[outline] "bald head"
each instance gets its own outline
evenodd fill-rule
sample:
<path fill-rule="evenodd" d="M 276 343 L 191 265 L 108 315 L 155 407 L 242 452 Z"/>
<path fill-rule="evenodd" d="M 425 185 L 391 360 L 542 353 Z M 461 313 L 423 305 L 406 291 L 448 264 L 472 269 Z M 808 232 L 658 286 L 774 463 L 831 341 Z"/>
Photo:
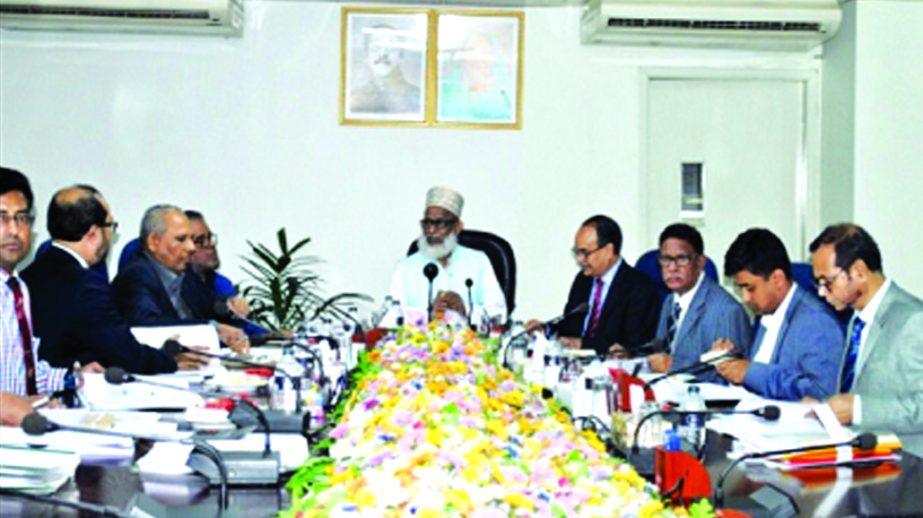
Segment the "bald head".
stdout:
<path fill-rule="evenodd" d="M 116 225 L 111 216 L 108 204 L 97 189 L 87 185 L 77 185 L 62 189 L 55 193 L 49 205 L 47 217 L 47 226 L 52 239 L 65 244 L 86 260 L 88 264 L 92 265 L 104 260 L 110 248 Z"/>
<path fill-rule="evenodd" d="M 108 206 L 100 193 L 95 189 L 89 186 L 72 186 L 60 190 L 55 193 L 48 208 L 47 221 L 47 226 L 52 239 L 70 242 L 80 241 L 91 229 L 94 225 L 101 227 L 106 224 L 108 213 Z"/>

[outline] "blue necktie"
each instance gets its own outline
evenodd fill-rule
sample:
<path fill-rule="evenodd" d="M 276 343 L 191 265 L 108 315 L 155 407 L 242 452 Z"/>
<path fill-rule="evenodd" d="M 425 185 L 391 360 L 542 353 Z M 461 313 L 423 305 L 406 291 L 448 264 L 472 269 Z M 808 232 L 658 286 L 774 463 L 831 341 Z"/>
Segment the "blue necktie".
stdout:
<path fill-rule="evenodd" d="M 850 338 L 849 348 L 842 367 L 841 378 L 840 393 L 847 393 L 851 391 L 855 375 L 855 368 L 858 355 L 862 332 L 866 323 L 857 316 L 853 322 Z"/>
<path fill-rule="evenodd" d="M 680 316 L 681 310 L 680 304 L 676 301 L 668 317 L 667 324 L 667 333 L 666 335 L 667 345 L 670 345 L 672 351 L 672 344 L 677 331 L 677 324 Z"/>

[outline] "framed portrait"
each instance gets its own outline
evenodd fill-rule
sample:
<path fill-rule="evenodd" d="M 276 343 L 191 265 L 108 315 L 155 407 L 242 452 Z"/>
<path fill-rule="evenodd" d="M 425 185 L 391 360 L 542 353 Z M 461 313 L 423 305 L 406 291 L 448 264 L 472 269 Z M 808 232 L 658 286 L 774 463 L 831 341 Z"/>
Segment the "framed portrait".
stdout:
<path fill-rule="evenodd" d="M 340 122 L 346 124 L 426 124 L 427 100 L 429 11 L 424 9 L 343 7 L 341 18 L 341 65 Z"/>
<path fill-rule="evenodd" d="M 435 125 L 507 129 L 520 129 L 521 123 L 523 13 L 503 11 L 440 11 L 436 16 L 437 38 Z"/>

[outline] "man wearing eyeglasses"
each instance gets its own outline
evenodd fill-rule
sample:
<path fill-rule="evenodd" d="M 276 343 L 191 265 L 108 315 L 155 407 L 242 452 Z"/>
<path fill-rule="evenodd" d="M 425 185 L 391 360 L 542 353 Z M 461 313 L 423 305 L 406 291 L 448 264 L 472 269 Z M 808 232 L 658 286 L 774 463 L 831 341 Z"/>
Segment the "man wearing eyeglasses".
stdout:
<path fill-rule="evenodd" d="M 611 350 L 624 350 L 629 354 L 654 337 L 659 311 L 659 295 L 655 286 L 646 276 L 626 263 L 620 256 L 622 240 L 621 229 L 615 221 L 605 215 L 597 215 L 585 220 L 575 235 L 572 253 L 580 269 L 572 284 L 564 312 L 570 313 L 585 303 L 588 311 L 570 316 L 549 331 L 558 334 L 560 342 L 567 348 L 594 350 L 600 356 L 608 355 Z M 536 321 L 530 321 L 526 327 L 531 330 L 536 328 Z"/>
<path fill-rule="evenodd" d="M 724 361 L 716 366 L 718 373 L 729 382 L 742 385 L 748 390 L 770 399 L 797 400 L 807 397 L 822 399 L 834 393 L 838 365 L 843 346 L 843 333 L 829 307 L 793 282 L 790 259 L 782 241 L 768 229 L 754 228 L 739 234 L 725 255 L 724 271 L 741 291 L 743 302 L 757 315 L 756 332 L 750 351 L 726 339 L 715 343 L 714 350 L 734 350 L 741 358 Z"/>
<path fill-rule="evenodd" d="M 419 315 L 426 315 L 429 305 L 429 282 L 423 272 L 424 268 L 431 263 L 437 267 L 437 273 L 433 281 L 433 309 L 435 313 L 450 313 L 449 318 L 468 318 L 468 288 L 466 281 L 471 279 L 471 322 L 475 324 L 492 320 L 497 323 L 505 322 L 507 314 L 506 302 L 488 257 L 482 252 L 458 244 L 458 235 L 463 229 L 461 216 L 464 200 L 459 193 L 446 187 L 433 187 L 427 192 L 424 216 L 420 223 L 422 232 L 417 241 L 418 251 L 402 259 L 398 264 L 391 280 L 390 296 L 401 303 L 403 309 L 409 309 Z"/>
<path fill-rule="evenodd" d="M 23 276 L 32 291 L 32 311 L 35 335 L 41 338 L 40 356 L 56 367 L 71 367 L 75 361 L 84 364 L 97 361 L 104 367 L 119 366 L 130 372 L 151 374 L 176 371 L 177 366 L 191 368 L 199 365 L 196 358 L 172 357 L 157 349 L 141 344 L 133 337 L 127 324 L 116 311 L 109 284 L 97 274 L 89 270 L 91 266 L 106 259 L 117 226 L 106 201 L 98 191 L 90 186 L 75 186 L 60 190 L 53 196 L 48 208 L 47 227 L 53 241 L 50 248 L 25 269 Z"/>
<path fill-rule="evenodd" d="M 243 298 L 239 297 L 232 281 L 217 271 L 220 266 L 220 258 L 217 250 L 218 236 L 212 232 L 202 213 L 194 210 L 185 210 L 184 212 L 190 223 L 190 238 L 196 248 L 189 258 L 189 269 L 194 276 L 192 280 L 200 280 L 199 289 L 213 291 L 216 302 L 226 298 L 227 308 L 241 319 L 248 319 L 250 312 L 250 307 Z M 246 322 L 241 327 L 248 336 L 267 334 L 269 331 L 252 323 Z"/>
<path fill-rule="evenodd" d="M 863 228 L 853 224 L 838 224 L 827 227 L 811 244 L 813 273 L 821 295 L 838 310 L 850 308 L 856 310 L 848 328 L 846 346 L 841 358 L 834 395 L 826 401 L 841 423 L 872 431 L 887 431 L 897 434 L 905 451 L 923 458 L 923 301 L 903 289 L 883 274 L 881 255 L 877 244 Z"/>
<path fill-rule="evenodd" d="M 174 325 L 188 323 L 213 323 L 222 342 L 237 352 L 246 352 L 249 348 L 249 339 L 239 328 L 218 321 L 226 318 L 216 312 L 217 295 L 205 286 L 188 270 L 190 257 L 197 250 L 192 240 L 189 219 L 181 209 L 172 205 L 160 204 L 148 208 L 142 218 L 139 249 L 119 272 L 112 284 L 116 305 L 120 313 L 133 325 Z"/>
<path fill-rule="evenodd" d="M 19 171 L 0 167 L 0 340 L 0 392 L 36 400 L 42 394 L 47 394 L 63 389 L 68 371 L 62 368 L 53 368 L 47 361 L 38 359 L 39 340 L 35 335 L 31 312 L 30 292 L 25 282 L 16 271 L 16 267 L 29 253 L 34 219 L 33 210 L 33 194 L 28 179 Z M 97 371 L 98 364 L 84 368 Z M 4 400 L 14 407 L 16 399 Z"/>
<path fill-rule="evenodd" d="M 706 260 L 702 235 L 693 227 L 682 222 L 666 226 L 659 236 L 660 250 L 658 258 L 664 283 L 672 293 L 665 299 L 661 309 L 654 346 L 665 350 L 651 354 L 648 358 L 652 371 L 663 373 L 692 366 L 698 362 L 701 355 L 709 351 L 713 343 L 720 338 L 729 339 L 746 354 L 749 350 L 751 338 L 749 318 L 741 304 L 717 283 L 705 275 Z M 697 376 L 701 381 L 717 381 L 718 375 L 713 370 Z"/>

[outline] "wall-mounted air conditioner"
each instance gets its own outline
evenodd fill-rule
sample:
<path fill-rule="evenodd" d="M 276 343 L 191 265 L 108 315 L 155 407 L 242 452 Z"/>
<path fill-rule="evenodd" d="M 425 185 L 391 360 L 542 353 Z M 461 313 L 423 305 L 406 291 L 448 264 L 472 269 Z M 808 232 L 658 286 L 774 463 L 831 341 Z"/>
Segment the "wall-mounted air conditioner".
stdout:
<path fill-rule="evenodd" d="M 243 0 L 0 0 L 0 27 L 19 29 L 98 31 L 215 34 L 220 35 L 241 35 L 244 17 Z"/>
<path fill-rule="evenodd" d="M 582 17 L 582 38 L 585 43 L 612 43 L 630 45 L 673 46 L 778 50 L 807 50 L 815 47 L 834 35 L 842 19 L 838 0 L 590 0 Z"/>

